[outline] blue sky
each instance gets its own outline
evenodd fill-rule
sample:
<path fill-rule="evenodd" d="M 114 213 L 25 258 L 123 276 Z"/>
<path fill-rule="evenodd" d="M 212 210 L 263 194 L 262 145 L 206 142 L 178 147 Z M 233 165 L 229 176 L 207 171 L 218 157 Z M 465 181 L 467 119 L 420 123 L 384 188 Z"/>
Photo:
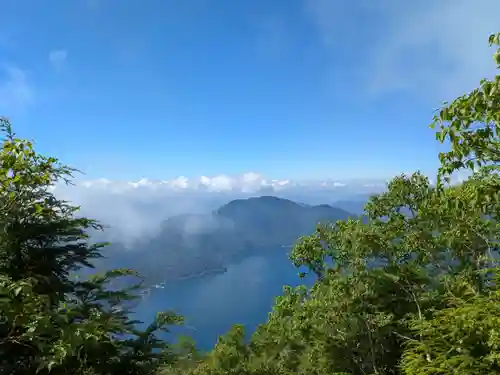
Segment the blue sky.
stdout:
<path fill-rule="evenodd" d="M 10 117 L 18 134 L 35 140 L 39 151 L 53 155 L 84 171 L 91 178 L 129 179 L 228 174 L 241 174 L 252 170 L 273 178 L 327 178 L 384 177 L 420 169 L 430 173 L 435 167 L 438 146 L 428 125 L 441 100 L 450 99 L 474 87 L 481 78 L 491 75 L 494 67 L 487 44 L 488 34 L 500 30 L 500 2 L 496 0 L 453 0 L 406 2 L 395 0 L 275 0 L 71 0 L 0 0 L 2 19 L 0 26 L 0 114 Z"/>

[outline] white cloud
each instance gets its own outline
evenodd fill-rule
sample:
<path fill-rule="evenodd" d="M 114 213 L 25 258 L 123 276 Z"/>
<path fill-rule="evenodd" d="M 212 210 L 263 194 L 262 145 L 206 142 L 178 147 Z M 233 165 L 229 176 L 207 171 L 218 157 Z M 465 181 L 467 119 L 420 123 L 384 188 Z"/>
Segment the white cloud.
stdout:
<path fill-rule="evenodd" d="M 255 192 L 265 189 L 279 190 L 291 186 L 291 182 L 287 180 L 267 179 L 260 174 L 254 172 L 250 172 L 237 176 L 219 175 L 210 177 L 204 176 L 189 178 L 182 176 L 169 180 L 160 181 L 143 178 L 136 181 L 111 181 L 104 178 L 93 180 L 80 181 L 78 184 L 80 187 L 105 190 L 120 193 L 145 188 L 149 190 L 176 191 L 190 191 L 223 192 L 244 192 L 248 193 Z"/>
<path fill-rule="evenodd" d="M 156 233 L 162 220 L 174 215 L 207 213 L 234 199 L 263 195 L 274 195 L 306 203 L 330 203 L 354 192 L 363 192 L 365 188 L 358 183 L 359 189 L 349 185 L 349 183 L 336 181 L 301 183 L 278 179 L 269 179 L 258 173 L 250 172 L 241 175 L 233 176 L 223 175 L 188 178 L 183 176 L 168 180 L 162 181 L 143 178 L 137 181 L 114 181 L 104 178 L 93 180 L 75 180 L 75 186 L 57 185 L 53 190 L 56 196 L 81 206 L 83 215 L 98 219 L 111 228 L 106 231 L 107 239 L 125 241 L 131 240 Z"/>
<path fill-rule="evenodd" d="M 170 186 L 173 188 L 177 188 L 184 189 L 188 187 L 188 185 L 189 179 L 183 176 L 180 176 L 170 181 Z"/>
<path fill-rule="evenodd" d="M 163 220 L 174 215 L 208 213 L 233 199 L 246 198 L 253 196 L 272 195 L 308 204 L 330 204 L 338 200 L 357 199 L 361 196 L 384 191 L 387 182 L 385 179 L 373 180 L 339 180 L 295 181 L 266 178 L 258 173 L 251 172 L 234 176 L 223 175 L 209 177 L 205 176 L 192 178 L 180 177 L 165 181 L 153 180 L 143 178 L 137 181 L 114 181 L 104 178 L 93 180 L 75 181 L 75 186 L 57 185 L 53 190 L 56 196 L 81 206 L 81 214 L 100 220 L 104 224 L 111 227 L 105 233 L 107 240 L 127 242 L 157 233 Z M 189 230 L 200 230 L 200 223 L 195 220 L 187 223 Z"/>
<path fill-rule="evenodd" d="M 204 176 L 200 178 L 199 182 L 201 186 L 214 191 L 229 191 L 233 189 L 235 184 L 233 179 L 225 175 L 216 176 L 211 178 Z"/>
<path fill-rule="evenodd" d="M 75 186 L 57 185 L 55 191 L 67 191 L 106 192 L 112 194 L 124 196 L 142 196 L 147 200 L 154 200 L 161 196 L 178 197 L 185 193 L 189 196 L 204 194 L 217 196 L 230 194 L 226 196 L 284 193 L 288 191 L 308 191 L 312 192 L 323 191 L 333 191 L 338 192 L 345 191 L 357 193 L 365 187 L 384 187 L 389 180 L 385 178 L 373 179 L 341 179 L 337 180 L 327 179 L 307 180 L 271 179 L 255 172 L 250 172 L 239 175 L 230 176 L 223 174 L 209 177 L 205 176 L 188 178 L 183 175 L 169 180 L 155 180 L 144 178 L 134 181 L 115 181 L 104 178 L 92 180 L 75 180 Z"/>
<path fill-rule="evenodd" d="M 378 94 L 402 90 L 441 100 L 456 96 L 477 86 L 479 80 L 492 75 L 494 67 L 487 41 L 489 34 L 500 30 L 500 0 L 480 0 L 475 2 L 467 0 L 447 0 L 433 1 L 425 0 L 414 2 L 390 0 L 382 1 L 358 1 L 351 4 L 326 0 L 307 0 L 307 13 L 315 23 L 324 42 L 330 46 L 336 41 L 345 39 L 346 35 L 352 38 L 352 45 L 358 45 L 366 51 L 360 68 L 366 73 L 366 88 L 369 93 Z M 375 30 L 358 27 L 361 15 L 366 19 L 376 20 L 379 27 Z"/>
<path fill-rule="evenodd" d="M 0 69 L 0 107 L 1 115 L 9 116 L 14 112 L 22 110 L 28 105 L 32 103 L 34 99 L 34 91 L 32 87 L 29 83 L 25 72 L 17 67 L 5 67 Z"/>
<path fill-rule="evenodd" d="M 59 50 L 53 50 L 49 52 L 49 60 L 52 65 L 56 68 L 60 68 L 66 63 L 67 57 L 68 54 L 66 50 L 62 49 L 57 49 Z"/>

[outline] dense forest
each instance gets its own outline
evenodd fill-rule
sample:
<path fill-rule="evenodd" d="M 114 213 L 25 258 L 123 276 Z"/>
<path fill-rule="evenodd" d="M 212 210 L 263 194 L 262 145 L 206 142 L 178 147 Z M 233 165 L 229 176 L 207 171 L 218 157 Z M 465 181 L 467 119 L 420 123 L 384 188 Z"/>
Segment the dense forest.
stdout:
<path fill-rule="evenodd" d="M 437 140 L 449 148 L 439 155 L 440 169 L 434 182 L 419 172 L 394 178 L 384 193 L 372 197 L 365 208 L 367 220 L 356 218 L 318 226 L 314 234 L 297 239 L 290 260 L 297 266 L 304 266 L 317 277 L 313 287 L 284 288 L 266 322 L 246 341 L 243 326 L 236 326 L 223 336 L 210 353 L 200 353 L 189 339 L 171 343 L 159 339 L 158 333 L 175 324 L 182 324 L 182 318 L 171 312 L 158 312 L 156 320 L 143 330 L 139 329 L 129 314 L 141 291 L 141 277 L 132 270 L 120 268 L 82 280 L 74 276 L 79 269 L 92 266 L 106 243 L 92 244 L 87 232 L 100 228 L 97 222 L 78 215 L 78 207 L 56 198 L 49 188 L 56 182 L 71 182 L 73 170 L 53 158 L 35 153 L 32 143 L 16 137 L 7 118 L 1 120 L 4 139 L 0 155 L 0 374 L 187 374 L 198 375 L 373 374 L 433 375 L 438 374 L 500 374 L 500 300 L 498 252 L 500 245 L 500 74 L 492 80 L 483 80 L 477 89 L 442 106 L 433 119 Z M 458 170 L 467 170 L 469 179 L 457 185 L 449 184 L 450 176 Z M 134 276 L 138 284 L 118 290 L 113 279 Z M 500 70 L 500 37 L 499 33 L 490 37 L 489 44 L 497 47 L 493 56 Z"/>

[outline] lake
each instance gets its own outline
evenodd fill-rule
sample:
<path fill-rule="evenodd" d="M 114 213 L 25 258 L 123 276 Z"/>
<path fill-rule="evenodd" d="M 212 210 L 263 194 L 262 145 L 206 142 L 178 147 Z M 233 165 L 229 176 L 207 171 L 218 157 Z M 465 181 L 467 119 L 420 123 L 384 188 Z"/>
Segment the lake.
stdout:
<path fill-rule="evenodd" d="M 163 289 L 154 289 L 135 310 L 134 318 L 148 322 L 152 320 L 157 311 L 171 309 L 185 317 L 185 324 L 181 332 L 194 338 L 198 347 L 203 350 L 210 350 L 216 342 L 219 335 L 226 333 L 233 324 L 243 324 L 250 333 L 261 323 L 265 322 L 274 302 L 275 297 L 281 295 L 284 285 L 296 286 L 304 283 L 298 276 L 298 271 L 292 264 L 288 257 L 289 248 L 280 248 L 267 251 L 260 251 L 255 256 L 251 256 L 227 266 L 227 272 L 205 275 L 200 277 L 172 282 L 165 285 Z M 305 283 L 311 284 L 311 277 Z"/>

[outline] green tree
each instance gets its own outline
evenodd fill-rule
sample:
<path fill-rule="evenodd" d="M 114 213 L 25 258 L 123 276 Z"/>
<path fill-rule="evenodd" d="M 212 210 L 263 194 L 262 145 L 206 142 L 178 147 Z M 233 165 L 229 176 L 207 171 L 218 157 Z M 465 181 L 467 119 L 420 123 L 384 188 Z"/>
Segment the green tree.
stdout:
<path fill-rule="evenodd" d="M 121 276 L 137 277 L 132 270 L 115 270 L 80 281 L 74 275 L 81 267 L 92 267 L 91 261 L 100 256 L 100 249 L 106 244 L 91 244 L 87 235 L 90 229 L 100 229 L 99 224 L 92 220 L 77 216 L 78 208 L 55 197 L 50 188 L 57 182 L 70 182 L 73 170 L 59 163 L 57 159 L 43 156 L 34 151 L 32 143 L 16 138 L 7 119 L 0 118 L 0 126 L 5 136 L 0 154 L 0 374 L 151 374 L 161 365 L 175 360 L 175 354 L 166 343 L 157 337 L 157 332 L 166 330 L 168 325 L 181 322 L 181 318 L 169 312 L 158 313 L 155 321 L 144 330 L 138 330 L 136 322 L 129 318 L 129 303 L 139 298 L 140 282 L 123 290 L 114 287 L 113 280 Z"/>
<path fill-rule="evenodd" d="M 402 364 L 405 374 L 411 375 L 460 374 L 489 374 L 500 373 L 500 337 L 498 329 L 500 322 L 500 291 L 497 286 L 499 273 L 499 268 L 493 270 L 495 284 L 486 291 L 480 292 L 462 279 L 455 280 L 448 293 L 446 307 L 442 309 L 436 309 L 429 318 L 413 322 L 413 329 L 419 333 L 419 339 L 410 341 L 403 355 Z"/>
<path fill-rule="evenodd" d="M 467 231 L 463 230 L 454 234 L 458 237 L 472 237 L 477 241 L 469 241 L 470 252 L 482 248 L 483 257 L 474 257 L 468 267 L 474 270 L 474 280 L 459 278 L 449 280 L 445 309 L 434 311 L 429 318 L 414 322 L 414 329 L 422 334 L 420 341 L 410 341 L 402 362 L 406 375 L 440 374 L 485 374 L 500 373 L 500 338 L 498 332 L 498 324 L 500 320 L 499 299 L 500 293 L 498 257 L 500 224 L 500 75 L 496 75 L 493 80 L 481 80 L 480 87 L 444 106 L 434 118 L 432 128 L 438 128 L 437 139 L 450 144 L 451 148 L 448 152 L 439 154 L 441 165 L 438 178 L 448 181 L 451 174 L 458 170 L 467 168 L 473 176 L 464 184 L 464 198 L 456 202 L 456 210 L 467 214 L 467 208 L 474 208 L 483 219 Z M 493 59 L 500 70 L 500 32 L 489 37 L 490 46 L 497 46 Z"/>

